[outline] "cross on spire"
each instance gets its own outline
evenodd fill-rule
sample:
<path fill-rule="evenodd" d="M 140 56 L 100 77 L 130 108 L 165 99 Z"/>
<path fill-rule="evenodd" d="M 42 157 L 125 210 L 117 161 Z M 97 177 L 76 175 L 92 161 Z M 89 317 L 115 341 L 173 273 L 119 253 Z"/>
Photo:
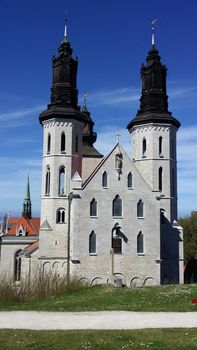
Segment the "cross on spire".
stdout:
<path fill-rule="evenodd" d="M 116 137 L 117 143 L 119 143 L 120 136 L 122 136 L 118 133 L 117 132 Z"/>
<path fill-rule="evenodd" d="M 151 23 L 152 25 L 152 45 L 156 44 L 155 43 L 155 24 L 157 21 L 157 19 L 153 19 Z"/>

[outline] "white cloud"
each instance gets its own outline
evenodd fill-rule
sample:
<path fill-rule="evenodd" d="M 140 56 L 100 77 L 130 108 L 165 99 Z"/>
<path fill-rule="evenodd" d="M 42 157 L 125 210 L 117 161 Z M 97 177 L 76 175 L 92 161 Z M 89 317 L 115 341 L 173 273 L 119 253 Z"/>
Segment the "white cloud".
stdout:
<path fill-rule="evenodd" d="M 37 105 L 39 106 L 33 106 L 26 109 L 21 109 L 8 112 L 4 113 L 0 113 L 0 122 L 2 121 L 5 122 L 1 124 L 1 127 L 13 127 L 25 125 L 25 118 L 35 113 L 41 112 L 47 106 L 41 105 Z"/>

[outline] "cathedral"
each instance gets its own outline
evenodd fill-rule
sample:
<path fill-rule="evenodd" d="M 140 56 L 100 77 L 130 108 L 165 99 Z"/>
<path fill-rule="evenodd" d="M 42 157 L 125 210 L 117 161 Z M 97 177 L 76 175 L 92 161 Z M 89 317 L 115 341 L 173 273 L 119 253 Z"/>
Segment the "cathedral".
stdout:
<path fill-rule="evenodd" d="M 21 225 L 12 230 L 12 237 L 8 230 L 1 235 L 1 255 L 0 274 L 6 271 L 18 281 L 26 276 L 33 277 L 38 269 L 44 274 L 55 272 L 59 277 L 71 278 L 75 275 L 91 284 L 109 283 L 129 286 L 156 285 L 167 283 L 183 283 L 183 231 L 177 221 L 177 184 L 176 133 L 181 123 L 169 112 L 166 85 L 167 67 L 161 63 L 159 53 L 153 41 L 145 63 L 141 68 L 142 89 L 139 109 L 135 117 L 128 121 L 127 129 L 131 136 L 132 157 L 126 153 L 119 141 L 108 155 L 104 156 L 93 146 L 98 136 L 94 131 L 94 123 L 85 101 L 81 108 L 78 104 L 77 76 L 78 60 L 73 57 L 70 43 L 65 29 L 64 37 L 59 47 L 57 56 L 52 58 L 53 75 L 50 102 L 45 110 L 40 114 L 39 119 L 43 132 L 42 180 L 41 199 L 41 213 L 39 235 L 37 229 L 32 235 Z M 30 195 L 27 188 L 27 196 L 23 213 L 24 220 L 32 220 L 30 211 L 31 207 Z M 15 238 L 15 244 L 9 245 L 10 237 Z"/>

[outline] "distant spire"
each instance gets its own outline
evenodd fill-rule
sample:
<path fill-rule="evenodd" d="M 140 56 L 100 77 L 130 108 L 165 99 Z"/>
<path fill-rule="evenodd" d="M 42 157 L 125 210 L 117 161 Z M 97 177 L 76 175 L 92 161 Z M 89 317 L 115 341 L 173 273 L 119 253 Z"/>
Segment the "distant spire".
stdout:
<path fill-rule="evenodd" d="M 31 205 L 30 190 L 29 175 L 28 173 L 27 182 L 26 188 L 23 204 L 23 209 L 22 216 L 26 218 L 31 218 Z"/>
<path fill-rule="evenodd" d="M 65 14 L 64 22 L 65 21 L 64 36 L 64 42 L 67 42 L 68 41 L 67 30 L 67 22 L 68 20 L 67 15 L 67 11 Z"/>
<path fill-rule="evenodd" d="M 82 110 L 80 111 L 84 112 L 88 112 L 87 105 L 87 93 L 85 90 L 83 97 L 83 103 Z"/>
<path fill-rule="evenodd" d="M 155 44 L 155 26 L 154 26 L 157 21 L 157 19 L 153 19 L 151 23 L 152 25 L 152 46 L 156 45 Z"/>

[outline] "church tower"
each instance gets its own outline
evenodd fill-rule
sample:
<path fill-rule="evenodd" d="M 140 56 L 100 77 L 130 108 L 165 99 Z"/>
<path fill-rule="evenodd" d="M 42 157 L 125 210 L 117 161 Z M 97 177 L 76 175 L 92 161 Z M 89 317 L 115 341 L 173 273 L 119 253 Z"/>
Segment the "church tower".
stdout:
<path fill-rule="evenodd" d="M 47 261 L 47 258 L 67 259 L 67 237 L 69 222 L 69 196 L 72 191 L 72 182 L 73 176 L 79 180 L 81 179 L 82 169 L 82 163 L 83 131 L 86 125 L 89 121 L 87 115 L 80 111 L 78 104 L 77 75 L 78 61 L 72 55 L 73 51 L 67 36 L 67 29 L 65 25 L 64 38 L 58 50 L 58 56 L 52 58 L 53 78 L 51 92 L 51 101 L 46 110 L 41 113 L 39 118 L 40 122 L 43 127 L 43 151 L 42 174 L 41 216 L 40 242 L 39 249 L 40 258 Z"/>
<path fill-rule="evenodd" d="M 159 53 L 155 46 L 153 37 L 152 46 L 146 59 L 146 64 L 141 66 L 142 91 L 140 101 L 140 107 L 135 118 L 131 120 L 127 127 L 132 137 L 133 162 L 145 179 L 156 196 L 160 201 L 161 212 L 171 224 L 177 217 L 177 176 L 176 143 L 176 133 L 180 125 L 179 121 L 172 116 L 168 109 L 168 98 L 166 88 L 166 80 L 167 70 L 166 66 L 161 63 Z"/>
<path fill-rule="evenodd" d="M 22 217 L 26 218 L 31 219 L 32 215 L 31 210 L 31 205 L 30 190 L 29 177 L 28 175 L 26 188 L 23 204 L 23 208 Z"/>

